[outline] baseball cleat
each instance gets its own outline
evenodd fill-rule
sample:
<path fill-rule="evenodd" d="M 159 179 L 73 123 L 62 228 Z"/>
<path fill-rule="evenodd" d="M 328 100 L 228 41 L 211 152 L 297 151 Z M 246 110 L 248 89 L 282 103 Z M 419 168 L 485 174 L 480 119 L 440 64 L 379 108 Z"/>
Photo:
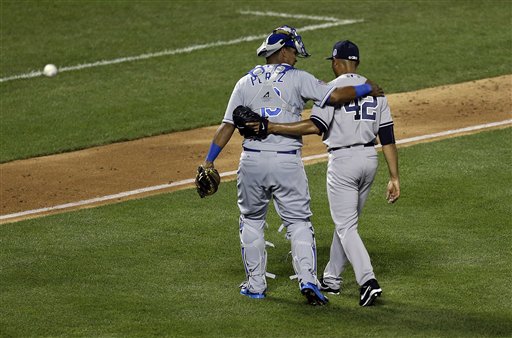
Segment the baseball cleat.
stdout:
<path fill-rule="evenodd" d="M 266 292 L 264 291 L 261 293 L 256 293 L 249 291 L 248 286 L 246 282 L 245 282 L 240 285 L 241 291 L 240 289 L 240 294 L 246 296 L 250 298 L 257 299 L 262 299 L 266 297 Z"/>
<path fill-rule="evenodd" d="M 363 285 L 360 290 L 360 300 L 359 305 L 364 306 L 369 306 L 373 305 L 374 301 L 378 297 L 382 294 L 382 290 L 379 285 L 377 281 L 374 279 L 370 279 L 370 280 L 363 284 Z"/>
<path fill-rule="evenodd" d="M 301 293 L 306 297 L 309 304 L 314 306 L 318 305 L 321 306 L 327 304 L 329 300 L 320 291 L 316 285 L 308 282 L 309 283 L 303 284 L 301 282 Z"/>
<path fill-rule="evenodd" d="M 324 279 L 320 279 L 320 290 L 328 293 L 334 295 L 339 295 L 340 293 L 340 288 L 337 289 L 329 287 L 323 280 Z"/>

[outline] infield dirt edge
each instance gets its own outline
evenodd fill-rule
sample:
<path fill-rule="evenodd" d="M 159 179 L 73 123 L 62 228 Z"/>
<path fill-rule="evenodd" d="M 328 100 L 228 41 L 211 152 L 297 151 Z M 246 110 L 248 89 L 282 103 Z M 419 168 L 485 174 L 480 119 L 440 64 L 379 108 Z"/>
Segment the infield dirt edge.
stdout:
<path fill-rule="evenodd" d="M 91 148 L 79 151 L 10 162 L 0 165 L 1 214 L 4 215 L 74 202 L 193 178 L 197 165 L 202 162 L 217 126 L 198 129 Z M 388 98 L 394 119 L 396 138 L 401 139 L 505 120 L 512 118 L 512 74 L 493 78 L 431 88 L 406 93 L 390 94 Z M 241 137 L 236 133 L 215 163 L 220 172 L 236 171 L 241 150 Z M 65 209 L 46 212 L 0 221 L 1 224 L 58 213 L 124 201 L 191 187 L 191 184 L 123 198 Z M 303 156 L 326 153 L 319 136 L 312 135 L 304 138 Z M 219 122 L 222 118 L 223 112 L 219 112 Z M 307 164 L 326 160 L 318 159 Z M 455 134 L 447 137 L 459 136 Z"/>

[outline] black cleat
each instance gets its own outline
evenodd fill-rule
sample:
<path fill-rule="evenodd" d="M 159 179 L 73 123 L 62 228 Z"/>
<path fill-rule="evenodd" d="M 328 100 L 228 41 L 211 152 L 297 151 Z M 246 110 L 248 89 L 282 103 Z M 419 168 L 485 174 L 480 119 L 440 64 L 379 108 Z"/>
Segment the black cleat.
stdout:
<path fill-rule="evenodd" d="M 375 279 L 371 279 L 364 284 L 363 285 L 360 290 L 360 300 L 359 305 L 364 306 L 369 306 L 373 305 L 374 301 L 378 297 L 382 294 L 382 290 L 379 285 L 377 281 Z"/>
<path fill-rule="evenodd" d="M 320 290 L 328 293 L 331 294 L 335 295 L 339 295 L 340 291 L 340 289 L 335 289 L 330 287 L 326 284 L 324 283 L 323 279 L 320 279 Z"/>

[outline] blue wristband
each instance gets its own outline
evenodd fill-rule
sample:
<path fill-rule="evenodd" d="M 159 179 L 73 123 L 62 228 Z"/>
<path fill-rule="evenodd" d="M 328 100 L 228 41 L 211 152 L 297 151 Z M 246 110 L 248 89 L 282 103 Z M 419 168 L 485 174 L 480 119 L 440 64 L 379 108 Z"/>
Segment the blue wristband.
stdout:
<path fill-rule="evenodd" d="M 372 89 L 371 85 L 369 84 L 361 84 L 363 85 L 354 86 L 355 92 L 356 92 L 356 96 L 357 98 L 365 96 L 370 93 L 371 93 Z"/>
<path fill-rule="evenodd" d="M 212 142 L 208 153 L 206 159 L 206 161 L 210 162 L 214 162 L 214 161 L 222 150 L 222 148 L 216 144 Z"/>

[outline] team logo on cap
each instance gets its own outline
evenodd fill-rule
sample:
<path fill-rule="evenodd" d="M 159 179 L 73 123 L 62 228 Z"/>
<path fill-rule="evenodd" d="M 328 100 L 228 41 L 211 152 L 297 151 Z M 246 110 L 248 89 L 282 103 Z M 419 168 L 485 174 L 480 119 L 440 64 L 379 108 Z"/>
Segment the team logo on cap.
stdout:
<path fill-rule="evenodd" d="M 334 49 L 332 55 L 334 58 L 337 54 L 337 49 Z"/>

